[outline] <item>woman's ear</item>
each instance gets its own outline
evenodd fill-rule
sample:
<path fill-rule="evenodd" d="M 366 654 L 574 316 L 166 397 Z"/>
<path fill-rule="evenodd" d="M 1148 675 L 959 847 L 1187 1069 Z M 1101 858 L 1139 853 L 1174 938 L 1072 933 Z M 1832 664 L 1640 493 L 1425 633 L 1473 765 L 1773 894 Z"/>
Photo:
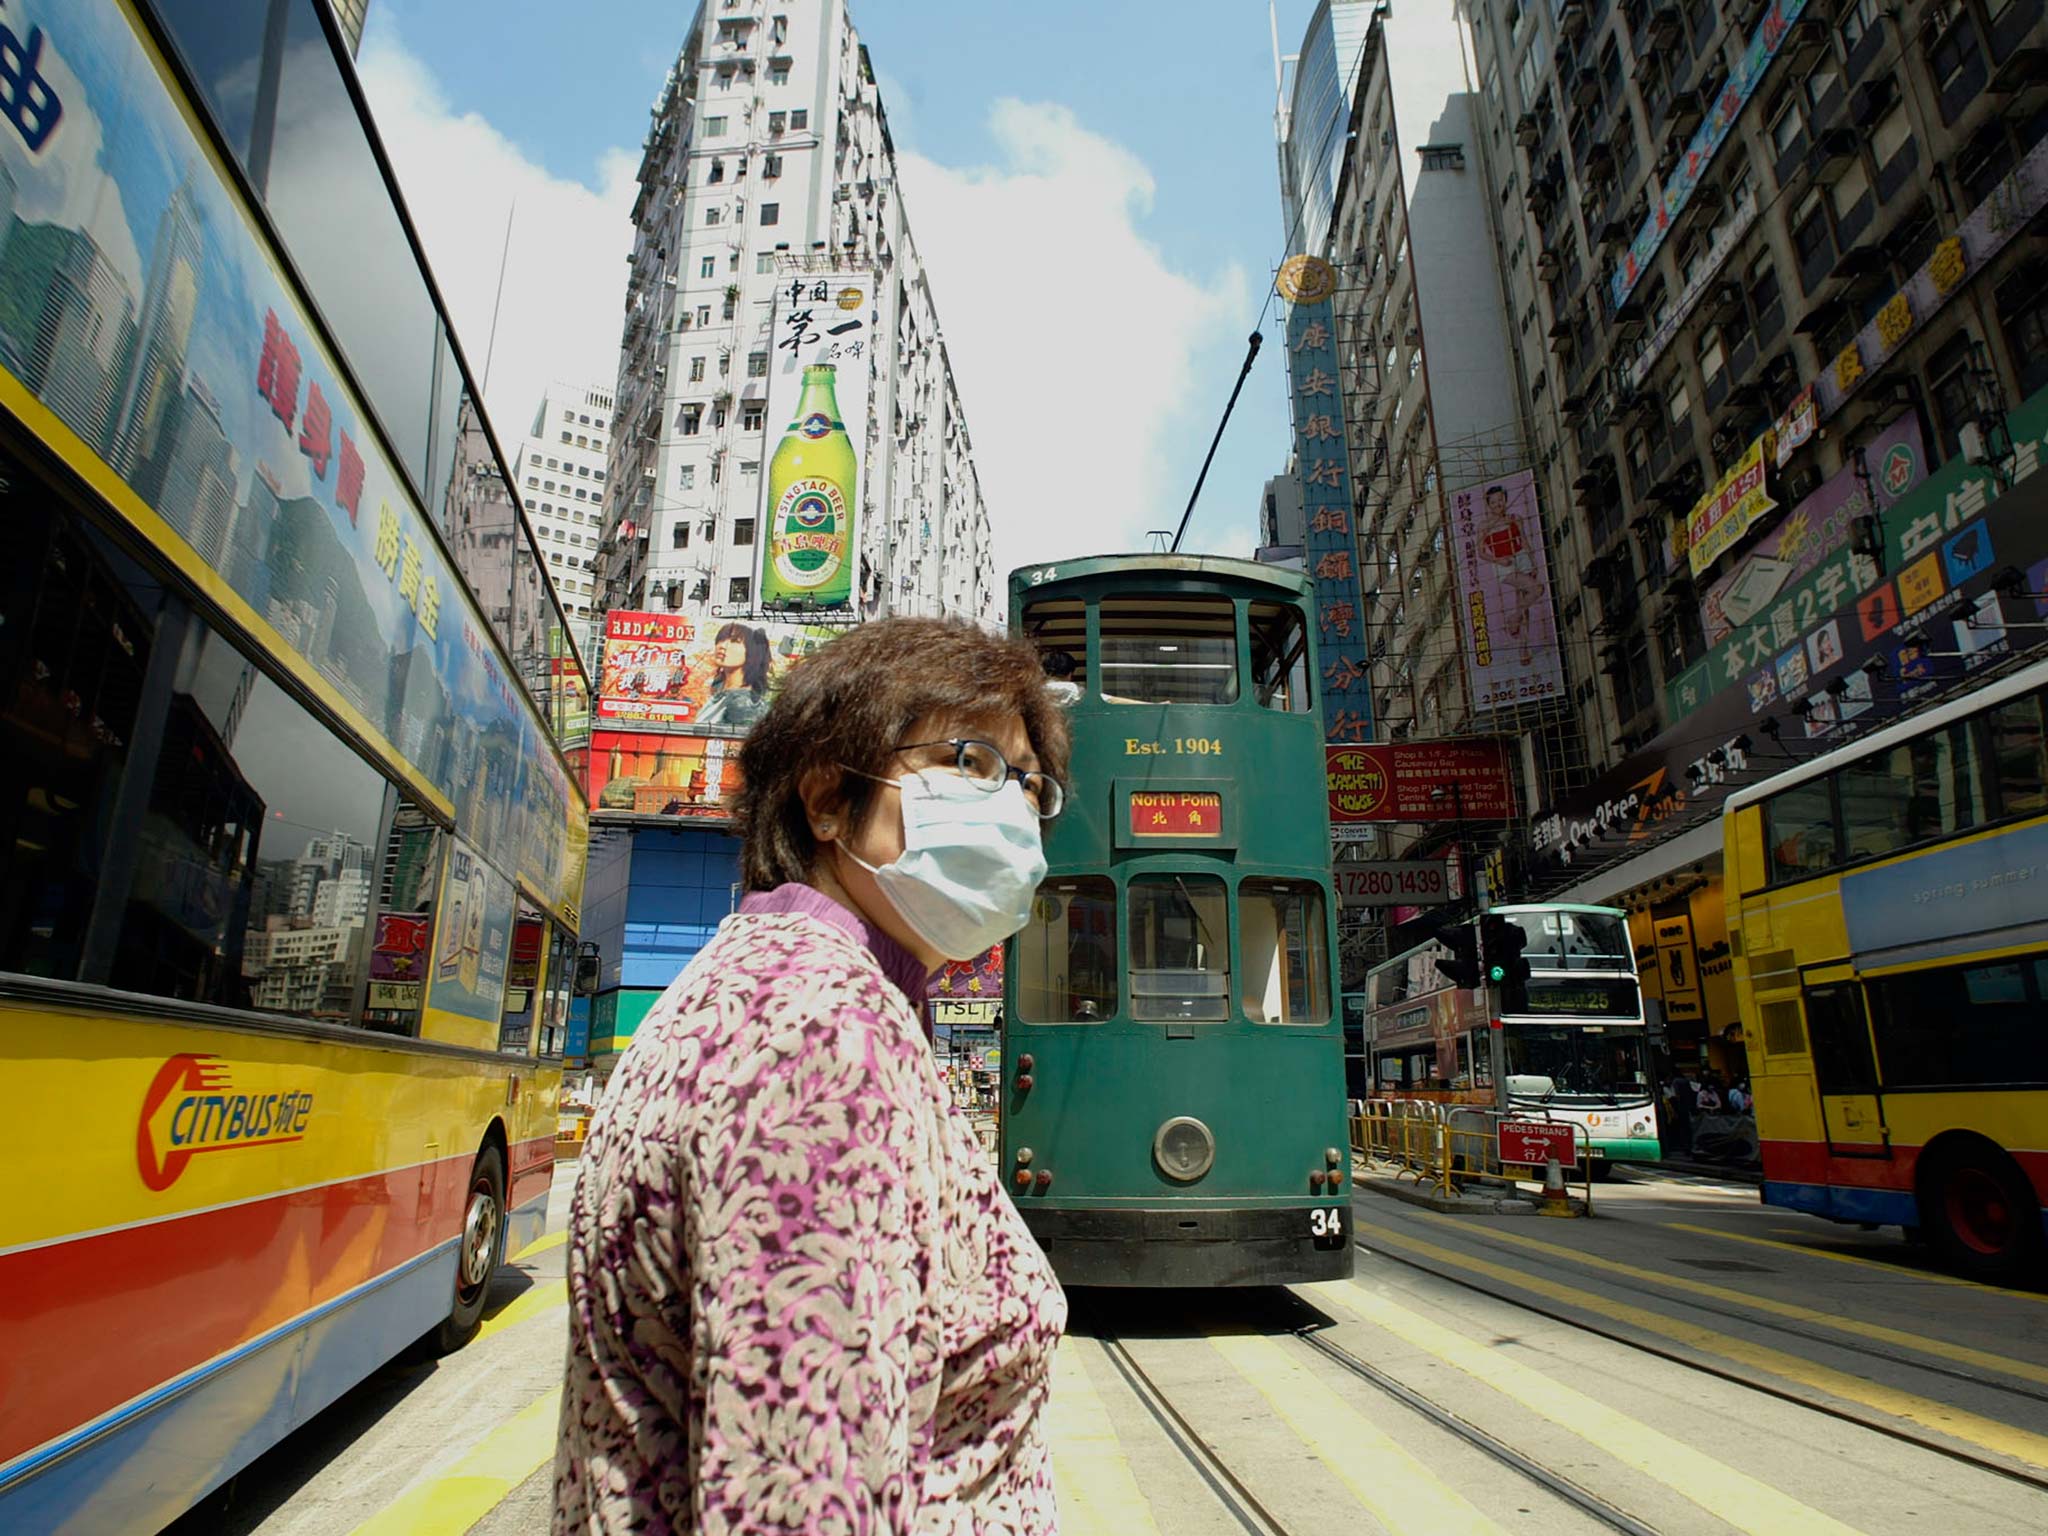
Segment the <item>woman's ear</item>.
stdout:
<path fill-rule="evenodd" d="M 820 843 L 829 842 L 848 832 L 842 770 L 834 766 L 819 766 L 808 770 L 800 779 L 798 789 L 813 836 Z"/>

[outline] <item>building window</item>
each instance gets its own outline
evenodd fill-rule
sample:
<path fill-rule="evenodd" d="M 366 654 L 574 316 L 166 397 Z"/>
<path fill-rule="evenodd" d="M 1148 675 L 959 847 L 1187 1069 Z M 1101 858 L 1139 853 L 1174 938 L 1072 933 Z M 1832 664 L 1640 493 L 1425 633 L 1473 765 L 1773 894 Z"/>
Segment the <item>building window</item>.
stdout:
<path fill-rule="evenodd" d="M 708 304 L 696 306 L 695 315 L 695 323 L 700 327 L 708 325 L 711 319 L 711 309 Z"/>
<path fill-rule="evenodd" d="M 572 433 L 565 431 L 561 435 L 561 439 L 564 443 L 568 443 L 572 441 Z"/>
<path fill-rule="evenodd" d="M 1793 223 L 1794 244 L 1803 272 L 1819 256 L 1832 248 L 1832 236 L 1821 191 L 1814 188 L 1808 192 L 1795 211 Z"/>
<path fill-rule="evenodd" d="M 703 408 L 702 404 L 685 404 L 679 411 L 677 429 L 681 435 L 696 435 L 701 431 Z"/>
<path fill-rule="evenodd" d="M 718 226 L 721 221 L 721 209 L 717 206 L 708 206 L 705 210 L 705 225 L 710 226 Z"/>
<path fill-rule="evenodd" d="M 755 518 L 739 518 L 734 521 L 732 542 L 736 546 L 751 546 L 755 539 Z"/>
<path fill-rule="evenodd" d="M 2010 349 L 2020 368 L 2020 393 L 2028 396 L 2048 381 L 2048 268 L 2038 263 L 2022 268 L 2000 286 L 1996 301 Z"/>
<path fill-rule="evenodd" d="M 735 605 L 748 605 L 751 600 L 751 579 L 746 577 L 729 578 L 728 587 L 728 603 Z"/>
<path fill-rule="evenodd" d="M 768 370 L 768 354 L 763 350 L 750 353 L 748 360 L 747 376 L 751 378 L 766 377 Z"/>
<path fill-rule="evenodd" d="M 773 226 L 779 224 L 779 203 L 762 203 L 759 210 L 760 214 L 760 225 L 765 226 Z"/>
<path fill-rule="evenodd" d="M 778 178 L 782 172 L 782 157 L 778 154 L 769 154 L 764 156 L 763 167 L 763 177 L 769 179 Z"/>
<path fill-rule="evenodd" d="M 703 257 L 700 263 L 700 277 L 706 279 L 712 278 L 715 274 L 715 264 L 716 260 L 714 256 L 707 255 Z"/>
<path fill-rule="evenodd" d="M 1710 387 L 1724 368 L 1724 352 L 1721 334 L 1717 328 L 1708 328 L 1701 336 L 1699 351 L 1699 367 L 1703 383 Z"/>
<path fill-rule="evenodd" d="M 728 119 L 723 116 L 705 117 L 703 126 L 706 137 L 719 137 L 724 135 L 727 130 Z"/>
<path fill-rule="evenodd" d="M 1847 219 L 1870 191 L 1869 179 L 1862 160 L 1858 157 L 1843 171 L 1830 188 L 1830 194 L 1837 221 Z"/>
<path fill-rule="evenodd" d="M 1839 23 L 1845 50 L 1853 51 L 1868 33 L 1877 27 L 1881 13 L 1880 0 L 1852 0 L 1844 9 Z"/>
<path fill-rule="evenodd" d="M 748 404 L 743 408 L 742 421 L 743 430 L 752 431 L 762 430 L 765 424 L 765 407 L 761 404 Z"/>
<path fill-rule="evenodd" d="M 756 261 L 756 270 L 758 274 L 771 274 L 775 269 L 776 258 L 774 252 L 762 252 L 757 254 Z"/>
<path fill-rule="evenodd" d="M 801 131 L 806 129 L 808 125 L 808 109 L 797 109 L 790 112 L 790 126 L 793 131 Z"/>
<path fill-rule="evenodd" d="M 778 135 L 784 132 L 786 128 L 788 115 L 786 111 L 772 111 L 769 116 L 769 130 L 772 135 Z"/>
<path fill-rule="evenodd" d="M 697 355 L 690 358 L 689 378 L 691 382 L 700 382 L 704 380 L 706 360 L 703 355 Z"/>
<path fill-rule="evenodd" d="M 672 548 L 679 550 L 688 548 L 690 541 L 690 526 L 687 520 L 675 522 L 672 527 Z"/>
<path fill-rule="evenodd" d="M 1929 358 L 1926 371 L 1931 383 L 1929 397 L 1935 409 L 1943 459 L 1953 457 L 1960 451 L 1960 429 L 1977 416 L 1977 390 L 1970 366 L 1972 339 L 1968 330 L 1960 330 Z"/>
<path fill-rule="evenodd" d="M 786 65 L 778 64 L 771 64 L 768 73 L 768 84 L 776 86 L 787 85 L 789 78 L 789 70 Z"/>

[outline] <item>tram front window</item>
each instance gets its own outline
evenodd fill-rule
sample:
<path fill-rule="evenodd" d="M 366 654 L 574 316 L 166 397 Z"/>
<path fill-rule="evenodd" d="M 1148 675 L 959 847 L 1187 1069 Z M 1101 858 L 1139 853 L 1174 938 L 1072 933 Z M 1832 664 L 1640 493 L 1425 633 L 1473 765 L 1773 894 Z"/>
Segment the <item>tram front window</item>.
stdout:
<path fill-rule="evenodd" d="M 1626 1098 L 1640 1098 L 1648 1092 L 1647 1045 L 1641 1033 L 1620 1034 L 1600 1028 L 1511 1026 L 1505 1033 L 1506 1068 L 1516 1093 L 1546 1100 L 1593 1099 L 1604 1103 Z M 1517 1078 L 1538 1081 L 1514 1083 Z"/>
<path fill-rule="evenodd" d="M 1228 1017 L 1230 994 L 1227 900 L 1222 880 L 1209 875 L 1135 877 L 1126 888 L 1129 912 L 1128 969 L 1131 992 L 1131 1017 L 1138 1020 L 1222 1021 Z"/>
<path fill-rule="evenodd" d="M 1239 890 L 1239 922 L 1244 974 L 1242 1002 L 1247 1020 L 1254 1023 L 1319 1025 L 1329 1020 L 1328 973 L 1324 900 L 1320 888 L 1311 882 L 1275 880 L 1245 880 Z"/>
<path fill-rule="evenodd" d="M 1099 605 L 1101 691 L 1110 703 L 1223 705 L 1234 702 L 1238 695 L 1235 607 L 1229 598 L 1164 594 L 1105 598 Z"/>
<path fill-rule="evenodd" d="M 1112 881 L 1101 876 L 1047 880 L 1040 886 L 1029 921 L 1014 943 L 1018 1020 L 1029 1023 L 1097 1022 L 1111 1017 L 1117 1005 L 1115 916 L 1117 895 Z"/>

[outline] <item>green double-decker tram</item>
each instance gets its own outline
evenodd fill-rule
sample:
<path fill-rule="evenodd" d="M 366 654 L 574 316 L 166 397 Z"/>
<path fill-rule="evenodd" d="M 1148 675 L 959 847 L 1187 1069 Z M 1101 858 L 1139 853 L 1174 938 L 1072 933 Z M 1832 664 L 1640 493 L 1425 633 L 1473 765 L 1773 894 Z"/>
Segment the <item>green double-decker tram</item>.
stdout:
<path fill-rule="evenodd" d="M 1240 560 L 1184 556 L 1116 556 L 1023 569 L 1011 577 L 1011 627 L 1037 648 L 1052 686 L 1067 697 L 1074 738 L 1068 807 L 1046 833 L 1047 881 L 1006 958 L 1000 1155 L 1008 1188 L 1067 1285 L 1262 1285 L 1341 1277 L 1351 1273 L 1350 1193 L 1323 759 L 1309 582 L 1289 572 Z"/>

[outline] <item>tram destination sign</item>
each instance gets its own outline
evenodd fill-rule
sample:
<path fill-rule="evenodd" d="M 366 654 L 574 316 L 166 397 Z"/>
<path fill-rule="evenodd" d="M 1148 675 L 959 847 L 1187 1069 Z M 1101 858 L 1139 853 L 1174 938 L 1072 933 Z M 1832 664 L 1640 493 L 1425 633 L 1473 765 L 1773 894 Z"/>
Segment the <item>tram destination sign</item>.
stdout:
<path fill-rule="evenodd" d="M 1395 905 L 1432 906 L 1445 904 L 1455 899 L 1445 860 L 1343 860 L 1333 864 L 1332 877 L 1342 908 L 1367 908 Z"/>

